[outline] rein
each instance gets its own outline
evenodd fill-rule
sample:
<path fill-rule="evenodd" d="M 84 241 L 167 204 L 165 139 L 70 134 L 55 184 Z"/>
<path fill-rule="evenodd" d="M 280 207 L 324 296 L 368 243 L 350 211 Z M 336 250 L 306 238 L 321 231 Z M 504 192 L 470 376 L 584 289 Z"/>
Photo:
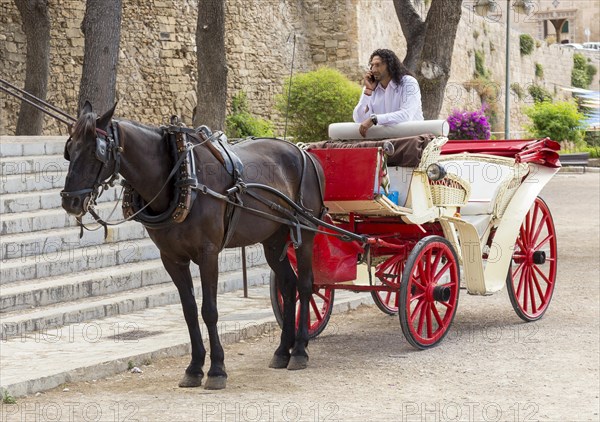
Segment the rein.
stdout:
<path fill-rule="evenodd" d="M 35 96 L 22 89 L 21 89 L 10 83 L 0 78 L 0 90 L 24 102 L 25 102 L 41 111 L 58 121 L 65 124 L 70 127 L 77 119 L 58 108 Z"/>

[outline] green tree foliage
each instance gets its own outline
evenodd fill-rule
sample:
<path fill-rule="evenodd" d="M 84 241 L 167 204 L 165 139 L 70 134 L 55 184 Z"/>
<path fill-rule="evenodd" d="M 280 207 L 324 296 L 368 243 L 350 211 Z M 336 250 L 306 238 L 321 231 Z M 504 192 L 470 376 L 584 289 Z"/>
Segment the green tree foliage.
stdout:
<path fill-rule="evenodd" d="M 315 71 L 294 75 L 292 80 L 288 111 L 288 94 L 290 87 L 290 79 L 285 80 L 283 94 L 278 96 L 276 102 L 276 108 L 283 114 L 288 116 L 289 126 L 289 133 L 296 142 L 314 142 L 323 140 L 328 138 L 328 127 L 330 123 L 352 121 L 353 110 L 356 105 L 361 94 L 361 89 L 359 85 L 351 81 L 337 70 L 331 68 L 323 67 Z"/>
<path fill-rule="evenodd" d="M 576 53 L 573 57 L 574 63 L 572 71 L 571 80 L 572 86 L 584 89 L 588 89 L 593 81 L 593 78 L 597 72 L 597 68 L 595 66 L 588 62 L 588 59 L 580 53 Z"/>
<path fill-rule="evenodd" d="M 530 119 L 532 123 L 527 129 L 537 138 L 543 138 L 548 137 L 561 143 L 567 141 L 577 145 L 582 143 L 584 132 L 581 126 L 585 116 L 579 112 L 575 103 L 571 101 L 565 101 L 563 102 L 539 102 L 530 107 L 525 108 L 525 113 Z"/>
<path fill-rule="evenodd" d="M 522 56 L 529 55 L 534 51 L 535 45 L 535 41 L 531 35 L 527 34 L 521 34 L 520 37 L 520 51 Z"/>
<path fill-rule="evenodd" d="M 234 138 L 241 138 L 250 136 L 263 137 L 273 137 L 273 126 L 272 122 L 254 116 L 250 113 L 246 94 L 243 90 L 232 97 L 232 113 L 226 117 L 226 132 L 229 137 Z"/>

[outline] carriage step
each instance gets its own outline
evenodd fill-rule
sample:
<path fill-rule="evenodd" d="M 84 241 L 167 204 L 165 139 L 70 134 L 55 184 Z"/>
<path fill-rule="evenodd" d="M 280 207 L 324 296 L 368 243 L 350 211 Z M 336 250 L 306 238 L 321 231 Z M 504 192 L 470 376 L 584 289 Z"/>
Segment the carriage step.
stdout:
<path fill-rule="evenodd" d="M 68 275 L 30 279 L 9 284 L 4 284 L 0 292 L 0 313 L 12 312 L 17 310 L 38 307 L 90 297 L 95 297 L 167 282 L 171 280 L 160 259 L 154 259 L 119 265 L 109 265 L 103 268 L 90 269 L 85 267 Z M 228 272 L 241 270 L 242 266 L 240 250 L 229 250 L 219 255 L 219 266 L 220 272 Z M 246 258 L 248 267 L 266 264 L 262 254 L 254 254 L 247 249 Z M 199 277 L 199 271 L 197 265 L 190 265 L 192 277 Z"/>
<path fill-rule="evenodd" d="M 84 246 L 98 245 L 108 242 L 117 242 L 127 240 L 147 238 L 145 229 L 141 224 L 131 221 L 118 226 L 109 227 L 106 241 L 104 237 L 104 230 L 102 229 L 91 232 L 86 232 L 83 238 L 78 237 L 80 232 L 78 228 L 71 228 L 5 235 L 0 239 L 0 260 L 4 261 L 10 259 L 36 255 L 55 256 L 59 253 Z"/>
<path fill-rule="evenodd" d="M 1 222 L 0 235 L 13 234 L 73 227 L 77 227 L 76 219 L 66 213 L 64 209 L 59 208 L 48 210 L 39 210 L 24 212 L 14 213 L 2 216 Z M 96 212 L 107 221 L 114 221 L 122 219 L 122 212 L 118 204 L 115 210 L 115 202 L 105 202 L 99 204 L 96 208 Z M 88 214 L 83 218 L 84 224 L 92 224 L 96 221 Z"/>
<path fill-rule="evenodd" d="M 16 193 L 3 195 L 0 196 L 0 213 L 3 214 L 3 220 L 9 213 L 19 213 L 40 210 L 60 209 L 65 215 L 66 213 L 61 207 L 61 199 L 60 194 L 61 188 L 55 189 Z M 97 199 L 98 203 L 113 201 L 117 200 L 120 189 L 110 189 L 104 193 L 101 197 Z"/>
<path fill-rule="evenodd" d="M 99 297 L 82 299 L 72 302 L 50 305 L 44 307 L 7 313 L 2 316 L 0 328 L 0 341 L 17 336 L 25 336 L 29 333 L 37 331 L 43 334 L 68 324 L 79 324 L 116 315 L 124 315 L 145 309 L 179 303 L 179 297 L 176 287 L 171 283 L 162 283 L 157 285 L 143 287 L 129 291 L 106 295 Z M 243 285 L 241 271 L 233 271 L 219 274 L 219 293 L 241 289 Z M 248 269 L 248 286 L 254 286 L 268 284 L 270 269 L 266 266 L 259 266 Z M 201 283 L 196 278 L 194 288 L 196 297 L 202 298 Z"/>

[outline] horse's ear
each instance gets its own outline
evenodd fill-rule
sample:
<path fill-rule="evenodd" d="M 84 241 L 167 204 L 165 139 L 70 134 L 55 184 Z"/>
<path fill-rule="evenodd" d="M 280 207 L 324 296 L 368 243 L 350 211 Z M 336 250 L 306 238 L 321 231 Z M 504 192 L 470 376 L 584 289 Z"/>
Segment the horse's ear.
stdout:
<path fill-rule="evenodd" d="M 81 115 L 87 114 L 92 112 L 92 107 L 91 103 L 87 100 L 86 100 L 80 112 L 80 116 Z"/>
<path fill-rule="evenodd" d="M 116 101 L 112 108 L 97 119 L 96 126 L 98 128 L 105 130 L 108 126 L 112 118 L 116 108 L 117 104 L 117 102 Z"/>

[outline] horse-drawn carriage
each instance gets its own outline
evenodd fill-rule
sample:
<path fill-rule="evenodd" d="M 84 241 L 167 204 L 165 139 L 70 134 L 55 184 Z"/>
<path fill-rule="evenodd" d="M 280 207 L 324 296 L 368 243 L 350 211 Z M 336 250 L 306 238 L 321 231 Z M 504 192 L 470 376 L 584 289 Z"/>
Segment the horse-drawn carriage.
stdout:
<path fill-rule="evenodd" d="M 142 223 L 161 252 L 161 259 L 178 290 L 191 339 L 192 359 L 179 386 L 192 387 L 201 385 L 206 354 L 200 333 L 197 306 L 189 267 L 192 262 L 199 266 L 203 293 L 201 314 L 208 328 L 211 363 L 205 388 L 224 389 L 227 376 L 217 328 L 218 253 L 224 248 L 263 243 L 266 260 L 271 268 L 274 311 L 282 326 L 281 340 L 269 365 L 273 368 L 303 369 L 308 365 L 307 340 L 325 328 L 332 308 L 335 289 L 370 291 L 377 305 L 385 312 L 399 314 L 403 332 L 411 344 L 421 349 L 436 345 L 447 333 L 455 314 L 462 280 L 470 294 L 486 295 L 500 290 L 506 281 L 513 308 L 522 319 L 530 321 L 540 318 L 549 306 L 556 275 L 556 236 L 548 206 L 536 196 L 559 168 L 554 141 L 447 142 L 445 137 L 423 136 L 370 143 L 359 148 L 344 148 L 353 144 L 313 146 L 308 153 L 290 142 L 271 139 L 250 139 L 229 147 L 219 132 L 213 134 L 206 128 L 194 131 L 177 124 L 156 128 L 125 120 L 112 120 L 114 109 L 98 117 L 87 103 L 75 122 L 64 150 L 70 165 L 62 195 L 64 209 L 80 220 L 88 212 L 103 225 L 123 223 L 105 223 L 93 209 L 97 197 L 120 175 L 124 176 L 123 214 Z M 253 177 L 244 174 L 243 164 L 252 164 Z"/>
<path fill-rule="evenodd" d="M 557 243 L 552 217 L 546 204 L 538 195 L 544 186 L 558 170 L 557 144 L 551 140 L 517 141 L 449 141 L 445 138 L 424 135 L 380 142 L 324 142 L 308 148 L 325 170 L 325 204 L 335 225 L 348 231 L 367 236 L 369 240 L 364 246 L 355 241 L 350 244 L 331 235 L 319 234 L 315 237 L 313 271 L 315 276 L 310 309 L 309 336 L 317 336 L 327 325 L 333 306 L 335 290 L 369 291 L 379 309 L 388 314 L 399 314 L 402 331 L 411 345 L 423 349 L 437 345 L 448 332 L 457 308 L 461 284 L 472 295 L 490 295 L 502 289 L 505 284 L 514 310 L 525 322 L 540 319 L 550 303 L 555 283 L 557 263 Z M 278 322 L 282 324 L 282 299 L 277 289 L 276 276 L 271 274 L 271 300 Z M 291 262 L 295 265 L 294 252 L 291 246 L 287 252 Z"/>

